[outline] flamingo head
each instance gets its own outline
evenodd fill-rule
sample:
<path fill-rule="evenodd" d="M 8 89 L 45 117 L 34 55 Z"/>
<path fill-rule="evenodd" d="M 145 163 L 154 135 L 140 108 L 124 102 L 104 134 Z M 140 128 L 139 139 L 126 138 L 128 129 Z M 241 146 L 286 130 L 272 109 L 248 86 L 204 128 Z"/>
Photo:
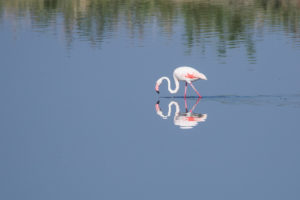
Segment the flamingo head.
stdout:
<path fill-rule="evenodd" d="M 156 83 L 155 90 L 159 95 L 159 87 L 162 81 L 160 78 Z"/>
<path fill-rule="evenodd" d="M 199 73 L 198 75 L 199 79 L 206 80 L 207 80 L 207 78 L 203 73 Z"/>

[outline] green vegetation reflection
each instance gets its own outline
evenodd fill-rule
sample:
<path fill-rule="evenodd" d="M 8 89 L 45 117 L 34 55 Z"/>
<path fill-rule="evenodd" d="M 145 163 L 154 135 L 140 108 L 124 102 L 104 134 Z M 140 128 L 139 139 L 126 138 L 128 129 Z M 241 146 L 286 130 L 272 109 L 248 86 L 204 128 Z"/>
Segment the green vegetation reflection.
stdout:
<path fill-rule="evenodd" d="M 190 50 L 195 46 L 199 46 L 204 49 L 207 43 L 216 42 L 216 49 L 219 56 L 226 56 L 227 49 L 244 46 L 250 59 L 255 57 L 255 41 L 257 37 L 262 36 L 265 31 L 282 31 L 286 33 L 290 39 L 297 44 L 299 44 L 300 32 L 300 2 L 297 0 L 11 0 L 7 1 L 0 1 L 0 24 L 3 18 L 13 20 L 17 25 L 18 20 L 25 20 L 36 30 L 43 31 L 56 30 L 57 25 L 63 25 L 63 32 L 68 45 L 71 45 L 73 37 L 90 42 L 93 45 L 100 46 L 103 40 L 113 37 L 116 32 L 123 28 L 128 31 L 128 37 L 133 38 L 143 38 L 147 33 L 147 25 L 155 24 L 160 29 L 160 33 L 172 36 L 176 25 L 181 25 L 185 28 L 182 36 L 185 46 Z"/>

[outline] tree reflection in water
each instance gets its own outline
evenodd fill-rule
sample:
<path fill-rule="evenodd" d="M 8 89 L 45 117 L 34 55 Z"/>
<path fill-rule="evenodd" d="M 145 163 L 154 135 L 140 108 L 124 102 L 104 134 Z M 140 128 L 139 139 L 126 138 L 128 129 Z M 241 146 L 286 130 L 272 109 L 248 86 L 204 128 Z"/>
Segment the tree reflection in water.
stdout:
<path fill-rule="evenodd" d="M 67 45 L 71 45 L 74 37 L 89 42 L 93 45 L 100 46 L 103 41 L 114 37 L 114 33 L 124 28 L 126 29 L 130 38 L 143 38 L 149 31 L 145 30 L 154 25 L 158 26 L 162 34 L 167 33 L 168 36 L 175 34 L 174 27 L 179 24 L 183 29 L 181 35 L 186 48 L 190 51 L 196 46 L 202 48 L 204 52 L 207 45 L 213 42 L 216 48 L 218 56 L 225 57 L 229 49 L 244 46 L 248 55 L 249 59 L 255 59 L 256 50 L 255 43 L 257 36 L 263 37 L 263 32 L 267 30 L 278 31 L 283 31 L 289 35 L 288 38 L 296 42 L 298 47 L 300 43 L 300 3 L 296 0 L 254 0 L 238 1 L 225 0 L 221 1 L 217 0 L 128 0 L 65 0 L 61 1 L 55 0 L 10 0 L 8 1 L 0 1 L 0 24 L 2 18 L 6 17 L 12 20 L 15 25 L 18 20 L 25 19 L 34 29 L 47 31 L 51 30 L 57 34 L 57 26 L 63 26 L 61 27 Z"/>

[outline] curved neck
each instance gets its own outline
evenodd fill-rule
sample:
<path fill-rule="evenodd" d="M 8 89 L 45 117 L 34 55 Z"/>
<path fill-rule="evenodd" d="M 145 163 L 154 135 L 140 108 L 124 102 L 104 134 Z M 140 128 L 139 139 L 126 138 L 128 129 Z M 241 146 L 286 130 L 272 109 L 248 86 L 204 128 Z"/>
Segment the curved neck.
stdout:
<path fill-rule="evenodd" d="M 175 88 L 174 91 L 171 87 L 170 79 L 168 77 L 164 77 L 166 76 L 159 78 L 162 80 L 166 80 L 168 83 L 168 88 L 169 92 L 173 94 L 178 92 L 179 88 L 179 82 L 177 78 L 176 78 L 174 74 L 173 75 L 173 76 L 175 84 Z"/>
<path fill-rule="evenodd" d="M 175 101 L 171 101 L 168 106 L 168 118 L 171 114 L 172 108 L 171 110 L 172 105 L 175 105 L 176 110 L 174 116 L 174 117 L 180 112 L 180 108 L 178 103 Z"/>

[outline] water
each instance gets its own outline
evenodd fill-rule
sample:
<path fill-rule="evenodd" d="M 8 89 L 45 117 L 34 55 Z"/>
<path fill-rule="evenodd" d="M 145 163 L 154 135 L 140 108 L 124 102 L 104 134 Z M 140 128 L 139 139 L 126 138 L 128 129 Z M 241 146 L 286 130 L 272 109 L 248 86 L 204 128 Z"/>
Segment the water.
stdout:
<path fill-rule="evenodd" d="M 298 1 L 180 1 L 130 1 L 80 0 L 76 1 L 22 0 L 1 1 L 0 2 L 0 88 L 1 94 L 0 159 L 0 199 L 202 199 L 299 199 L 300 138 L 299 134 L 300 92 L 299 86 L 300 24 L 300 7 Z M 206 75 L 209 80 L 194 82 L 203 98 L 199 100 L 191 88 L 188 89 L 188 99 L 183 99 L 184 83 L 176 95 L 169 95 L 165 81 L 161 86 L 159 96 L 154 92 L 155 80 L 164 75 L 171 77 L 174 68 L 183 65 L 192 66 Z M 168 118 L 169 104 L 171 109 Z"/>

